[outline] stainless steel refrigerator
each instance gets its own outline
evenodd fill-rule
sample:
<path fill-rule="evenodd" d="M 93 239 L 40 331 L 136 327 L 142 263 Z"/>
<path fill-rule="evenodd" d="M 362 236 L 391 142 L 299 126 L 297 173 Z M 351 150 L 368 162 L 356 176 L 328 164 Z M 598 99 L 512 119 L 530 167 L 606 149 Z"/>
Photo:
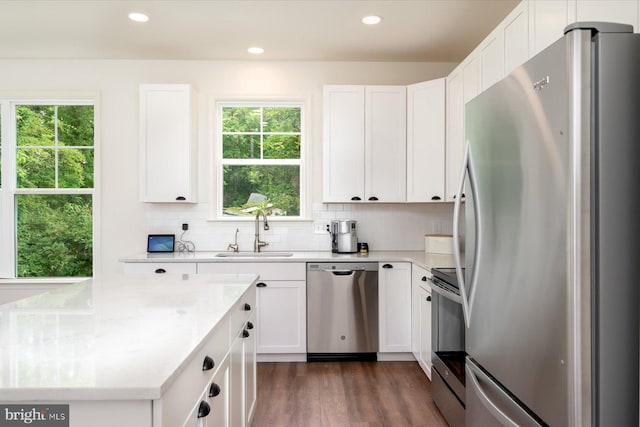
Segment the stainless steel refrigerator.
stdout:
<path fill-rule="evenodd" d="M 640 34 L 633 34 L 631 26 L 607 23 L 576 23 L 566 28 L 564 37 L 468 103 L 465 110 L 466 168 L 454 210 L 454 222 L 465 220 L 465 274 L 456 252 L 466 326 L 466 427 L 515 426 L 638 426 L 640 263 Z"/>

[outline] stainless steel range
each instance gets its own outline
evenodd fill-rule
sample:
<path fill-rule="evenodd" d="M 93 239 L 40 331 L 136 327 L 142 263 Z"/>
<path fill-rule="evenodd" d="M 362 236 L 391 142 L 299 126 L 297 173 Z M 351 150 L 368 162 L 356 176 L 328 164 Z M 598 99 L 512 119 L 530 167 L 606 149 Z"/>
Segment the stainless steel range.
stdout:
<path fill-rule="evenodd" d="M 431 270 L 433 277 L 429 279 L 432 290 L 432 393 L 434 401 L 451 427 L 465 427 L 465 329 L 461 298 L 455 268 L 435 268 Z"/>

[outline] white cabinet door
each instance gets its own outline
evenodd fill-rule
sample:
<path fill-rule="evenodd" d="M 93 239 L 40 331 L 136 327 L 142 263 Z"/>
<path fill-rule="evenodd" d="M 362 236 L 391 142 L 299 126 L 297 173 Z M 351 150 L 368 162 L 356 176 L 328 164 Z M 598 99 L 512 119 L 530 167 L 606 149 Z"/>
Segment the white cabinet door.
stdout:
<path fill-rule="evenodd" d="M 445 196 L 445 79 L 443 78 L 407 86 L 407 202 L 423 202 L 444 200 Z"/>
<path fill-rule="evenodd" d="M 243 338 L 237 333 L 230 350 L 230 358 L 229 411 L 229 425 L 233 427 L 245 427 L 245 419 L 244 410 L 245 406 L 244 391 L 245 386 L 244 371 L 244 355 Z"/>
<path fill-rule="evenodd" d="M 230 370 L 229 357 L 226 357 L 219 366 L 216 373 L 208 386 L 206 393 L 206 397 L 211 409 L 210 415 L 206 417 L 206 422 L 208 426 L 223 427 L 231 427 L 229 420 L 229 380 Z"/>
<path fill-rule="evenodd" d="M 639 31 L 638 13 L 639 3 L 637 0 L 576 0 L 576 21 L 598 21 L 613 22 L 633 25 L 635 33 Z"/>
<path fill-rule="evenodd" d="M 406 201 L 406 86 L 365 86 L 365 199 L 369 201 L 402 202 Z"/>
<path fill-rule="evenodd" d="M 530 54 L 531 57 L 535 55 L 562 37 L 564 29 L 569 22 L 568 13 L 568 4 L 567 0 L 529 0 L 529 32 Z"/>
<path fill-rule="evenodd" d="M 332 85 L 323 87 L 323 153 L 324 157 L 323 194 L 325 202 L 340 202 L 347 201 L 357 198 L 364 200 L 364 179 L 365 175 L 364 156 L 364 131 L 365 125 L 364 86 L 346 85 Z"/>
<path fill-rule="evenodd" d="M 458 188 L 460 176 L 460 166 L 463 161 L 464 133 L 464 112 L 463 81 L 462 68 L 460 67 L 447 77 L 446 94 L 446 103 L 447 115 L 446 124 L 447 128 L 446 141 L 446 178 L 445 182 L 446 196 L 447 201 L 453 200 Z"/>
<path fill-rule="evenodd" d="M 186 84 L 156 85 L 142 84 L 139 93 L 140 107 L 139 128 L 141 169 L 140 180 L 140 200 L 146 202 L 196 202 L 196 170 L 195 166 L 196 156 L 195 97 L 192 87 Z"/>
<path fill-rule="evenodd" d="M 504 65 L 503 76 L 508 74 L 517 67 L 525 63 L 529 58 L 529 22 L 528 15 L 529 11 L 527 2 L 521 2 L 502 22 L 499 27 L 504 41 Z"/>
<path fill-rule="evenodd" d="M 250 427 L 255 408 L 257 393 L 257 385 L 256 381 L 257 377 L 256 353 L 257 347 L 256 318 L 255 313 L 246 324 L 247 336 L 243 338 L 244 375 L 244 407 L 245 425 Z"/>
<path fill-rule="evenodd" d="M 481 74 L 480 79 L 481 85 L 481 89 L 485 90 L 497 82 L 504 77 L 504 35 L 500 28 L 496 28 L 482 43 L 478 48 L 481 62 Z"/>
<path fill-rule="evenodd" d="M 430 379 L 431 377 L 431 293 L 426 279 L 431 276 L 431 273 L 420 267 L 413 265 L 412 268 L 412 351 L 421 368 Z"/>
<path fill-rule="evenodd" d="M 411 263 L 403 262 L 395 263 L 379 263 L 379 349 L 380 353 L 411 352 Z"/>
<path fill-rule="evenodd" d="M 306 281 L 261 281 L 258 285 L 257 299 L 258 313 L 257 325 L 258 324 L 257 352 L 261 354 L 268 353 L 306 353 Z"/>
<path fill-rule="evenodd" d="M 419 305 L 420 342 L 419 353 L 416 358 L 426 375 L 431 379 L 431 293 L 420 286 L 418 293 Z"/>

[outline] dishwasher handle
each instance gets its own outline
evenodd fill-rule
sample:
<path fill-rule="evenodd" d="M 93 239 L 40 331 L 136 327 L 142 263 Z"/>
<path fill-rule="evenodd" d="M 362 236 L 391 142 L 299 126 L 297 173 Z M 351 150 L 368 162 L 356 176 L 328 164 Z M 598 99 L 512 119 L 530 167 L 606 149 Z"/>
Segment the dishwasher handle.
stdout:
<path fill-rule="evenodd" d="M 359 270 L 331 270 L 327 269 L 325 270 L 321 270 L 325 272 L 330 272 L 337 276 L 349 276 L 353 274 Z"/>

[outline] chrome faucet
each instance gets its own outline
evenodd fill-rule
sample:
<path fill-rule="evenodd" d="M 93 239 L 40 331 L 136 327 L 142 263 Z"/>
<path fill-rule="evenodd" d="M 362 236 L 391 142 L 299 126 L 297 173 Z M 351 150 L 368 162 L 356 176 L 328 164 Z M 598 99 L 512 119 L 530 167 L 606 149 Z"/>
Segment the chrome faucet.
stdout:
<path fill-rule="evenodd" d="M 264 222 L 264 230 L 269 230 L 268 220 L 267 219 L 267 215 L 265 211 L 261 209 L 258 209 L 256 214 L 255 223 L 255 233 L 254 248 L 254 252 L 260 252 L 262 247 L 268 245 L 268 242 L 260 241 L 259 231 L 259 227 L 260 215 L 262 214 Z"/>
<path fill-rule="evenodd" d="M 227 249 L 228 251 L 231 250 L 234 252 L 239 252 L 238 239 L 237 241 L 239 229 L 236 229 L 235 234 L 235 242 L 231 244 L 229 244 Z"/>

